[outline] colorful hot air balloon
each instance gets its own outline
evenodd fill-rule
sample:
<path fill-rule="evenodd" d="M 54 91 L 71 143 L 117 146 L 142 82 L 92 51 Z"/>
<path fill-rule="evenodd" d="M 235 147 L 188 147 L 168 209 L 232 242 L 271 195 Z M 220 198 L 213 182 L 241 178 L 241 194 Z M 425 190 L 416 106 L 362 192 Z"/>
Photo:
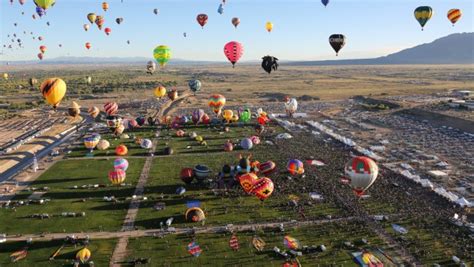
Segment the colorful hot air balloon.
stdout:
<path fill-rule="evenodd" d="M 251 172 L 250 172 L 239 176 L 239 182 L 243 189 L 246 193 L 250 193 L 252 190 L 255 184 L 258 179 L 257 175 Z"/>
<path fill-rule="evenodd" d="M 416 19 L 419 23 L 422 28 L 423 31 L 424 29 L 424 27 L 428 21 L 429 21 L 433 14 L 433 11 L 431 7 L 427 6 L 419 6 L 421 7 L 417 7 L 414 12 L 414 15 Z"/>
<path fill-rule="evenodd" d="M 273 23 L 271 22 L 267 22 L 265 25 L 266 30 L 270 33 L 272 31 L 273 27 Z"/>
<path fill-rule="evenodd" d="M 254 195 L 262 201 L 266 199 L 273 193 L 274 189 L 274 185 L 271 179 L 267 178 L 268 177 L 265 177 L 258 179 L 255 183 L 250 193 L 254 194 Z"/>
<path fill-rule="evenodd" d="M 107 2 L 103 2 L 102 4 L 102 8 L 105 12 L 106 11 L 109 9 L 109 4 Z"/>
<path fill-rule="evenodd" d="M 54 6 L 55 2 L 55 0 L 34 0 L 35 5 L 38 7 L 42 8 L 42 9 L 46 10 L 52 6 Z"/>
<path fill-rule="evenodd" d="M 334 34 L 329 37 L 329 42 L 331 46 L 335 51 L 337 56 L 339 51 L 344 47 L 346 41 L 346 37 L 342 34 Z"/>
<path fill-rule="evenodd" d="M 171 57 L 171 51 L 169 47 L 164 45 L 159 45 L 161 46 L 157 46 L 154 50 L 154 57 L 155 59 L 160 65 L 162 67 L 166 65 Z"/>
<path fill-rule="evenodd" d="M 43 45 L 42 44 L 39 48 L 39 50 L 42 51 L 40 52 L 44 54 L 47 50 L 47 47 Z"/>
<path fill-rule="evenodd" d="M 38 53 L 37 57 L 41 60 L 43 59 L 43 54 L 42 53 Z"/>
<path fill-rule="evenodd" d="M 192 120 L 194 124 L 197 124 L 202 122 L 202 119 L 205 114 L 204 110 L 200 109 L 197 109 L 192 112 Z"/>
<path fill-rule="evenodd" d="M 105 31 L 106 35 L 110 35 L 111 31 L 112 31 L 111 28 L 107 27 L 104 29 L 104 33 Z"/>
<path fill-rule="evenodd" d="M 321 0 L 322 4 L 326 7 L 329 3 L 329 0 Z"/>
<path fill-rule="evenodd" d="M 202 250 L 197 242 L 193 241 L 194 242 L 190 242 L 187 246 L 187 249 L 190 254 L 195 257 L 199 257 L 202 252 Z"/>
<path fill-rule="evenodd" d="M 352 158 L 345 166 L 345 171 L 346 175 L 350 178 L 350 185 L 354 192 L 359 196 L 363 195 L 363 194 L 375 181 L 378 175 L 379 170 L 377 164 L 371 159 L 367 157 L 361 156 Z"/>
<path fill-rule="evenodd" d="M 450 20 L 453 26 L 454 26 L 455 23 L 461 18 L 462 14 L 461 10 L 459 9 L 450 9 L 447 14 L 448 19 Z"/>
<path fill-rule="evenodd" d="M 91 24 L 95 23 L 95 22 L 97 18 L 96 14 L 94 13 L 89 13 L 87 16 L 87 18 Z"/>
<path fill-rule="evenodd" d="M 88 50 L 92 47 L 91 43 L 87 42 L 85 44 L 86 49 L 88 49 Z"/>
<path fill-rule="evenodd" d="M 83 248 L 77 252 L 76 257 L 75 257 L 77 261 L 81 262 L 83 264 L 87 263 L 91 257 L 91 253 L 90 250 L 85 247 Z"/>
<path fill-rule="evenodd" d="M 124 170 L 120 169 L 116 169 L 112 171 L 109 171 L 108 176 L 110 182 L 114 185 L 118 185 L 122 184 L 125 181 L 126 177 L 126 173 Z"/>
<path fill-rule="evenodd" d="M 185 215 L 186 220 L 190 222 L 200 222 L 204 220 L 205 220 L 205 215 L 202 209 L 198 207 L 193 207 L 186 210 Z"/>
<path fill-rule="evenodd" d="M 240 23 L 240 19 L 237 17 L 233 17 L 231 21 L 234 27 L 237 28 L 237 27 Z"/>
<path fill-rule="evenodd" d="M 244 49 L 242 44 L 238 42 L 234 41 L 231 41 L 224 46 L 224 53 L 229 61 L 232 63 L 233 67 L 235 66 L 235 65 L 241 57 L 243 55 Z"/>
<path fill-rule="evenodd" d="M 107 149 L 111 146 L 110 145 L 109 141 L 105 140 L 106 139 L 101 139 L 98 143 L 96 147 L 98 147 L 96 148 L 102 151 Z"/>
<path fill-rule="evenodd" d="M 95 23 L 99 29 L 100 30 L 102 30 L 102 27 L 105 22 L 105 20 L 103 16 L 98 15 L 96 18 Z"/>
<path fill-rule="evenodd" d="M 115 170 L 120 169 L 126 172 L 129 166 L 129 162 L 124 158 L 119 158 L 115 159 L 113 165 Z"/>
<path fill-rule="evenodd" d="M 88 24 L 84 24 L 83 27 L 85 31 L 88 31 L 90 27 L 90 25 Z"/>
<path fill-rule="evenodd" d="M 198 15 L 197 15 L 196 19 L 199 24 L 202 28 L 205 26 L 208 20 L 208 16 L 205 14 L 200 14 Z"/>
<path fill-rule="evenodd" d="M 37 6 L 36 8 L 36 12 L 40 18 L 46 14 L 45 10 L 42 8 Z"/>
<path fill-rule="evenodd" d="M 159 85 L 159 86 L 155 88 L 154 93 L 154 94 L 157 99 L 161 99 L 163 97 L 167 94 L 167 91 L 165 87 L 161 85 Z"/>
<path fill-rule="evenodd" d="M 284 238 L 284 243 L 285 247 L 286 247 L 291 250 L 298 250 L 300 248 L 300 244 L 298 240 L 288 235 L 287 234 Z"/>
<path fill-rule="evenodd" d="M 224 110 L 222 114 L 223 118 L 225 119 L 227 123 L 230 123 L 232 119 L 233 115 L 234 115 L 232 110 Z"/>
<path fill-rule="evenodd" d="M 58 78 L 51 78 L 46 80 L 41 84 L 40 89 L 41 92 L 46 101 L 56 109 L 62 99 L 65 95 L 67 88 L 66 84 L 62 79 Z"/>
<path fill-rule="evenodd" d="M 296 175 L 297 174 L 299 175 L 304 173 L 304 167 L 303 163 L 299 160 L 297 159 L 293 159 L 288 162 L 287 167 L 288 172 L 292 175 Z"/>
<path fill-rule="evenodd" d="M 194 79 L 188 82 L 189 87 L 192 92 L 195 93 L 198 91 L 200 91 L 201 87 L 201 82 L 199 80 L 195 79 Z"/>
<path fill-rule="evenodd" d="M 124 156 L 128 153 L 128 149 L 125 145 L 121 144 L 122 145 L 117 146 L 115 150 L 116 155 L 120 156 Z"/>
<path fill-rule="evenodd" d="M 114 102 L 106 102 L 108 103 L 104 104 L 104 110 L 107 115 L 112 116 L 110 115 L 115 115 L 118 111 L 118 104 Z"/>
<path fill-rule="evenodd" d="M 155 72 L 156 68 L 156 63 L 152 61 L 148 61 L 147 64 L 147 73 L 149 74 L 153 74 Z"/>
<path fill-rule="evenodd" d="M 276 164 L 272 161 L 266 161 L 268 162 L 264 162 L 258 165 L 259 172 L 263 174 L 264 175 L 269 175 L 275 171 L 276 169 Z"/>
<path fill-rule="evenodd" d="M 214 94 L 212 95 L 211 95 L 208 102 L 208 106 L 213 109 L 213 112 L 218 115 L 219 115 L 223 107 L 225 106 L 226 100 L 224 96 L 219 94 Z"/>
<path fill-rule="evenodd" d="M 91 106 L 88 110 L 89 115 L 93 118 L 95 118 L 99 115 L 100 111 L 98 107 L 94 106 L 92 108 Z"/>
<path fill-rule="evenodd" d="M 241 111 L 240 112 L 239 117 L 239 121 L 244 123 L 248 123 L 251 119 L 251 113 L 250 109 L 246 108 L 248 109 L 245 109 Z"/>
<path fill-rule="evenodd" d="M 97 138 L 93 136 L 88 136 L 84 138 L 83 142 L 85 147 L 92 153 L 93 150 L 97 145 L 100 140 L 100 139 Z"/>

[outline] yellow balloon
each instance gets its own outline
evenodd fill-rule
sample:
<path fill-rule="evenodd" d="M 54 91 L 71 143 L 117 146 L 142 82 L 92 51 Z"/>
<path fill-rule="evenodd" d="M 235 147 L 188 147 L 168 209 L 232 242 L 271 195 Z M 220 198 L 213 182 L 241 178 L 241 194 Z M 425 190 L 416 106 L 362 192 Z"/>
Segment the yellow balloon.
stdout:
<path fill-rule="evenodd" d="M 268 32 L 271 32 L 273 28 L 273 23 L 269 22 L 267 22 L 265 27 Z"/>
<path fill-rule="evenodd" d="M 230 122 L 232 119 L 233 115 L 233 111 L 231 110 L 224 110 L 222 115 L 224 119 L 228 122 Z"/>
<path fill-rule="evenodd" d="M 65 95 L 66 93 L 67 88 L 66 84 L 62 79 L 58 78 L 51 78 L 46 80 L 41 84 L 40 89 L 41 92 L 43 96 L 48 103 L 53 106 L 54 110 L 57 107 Z"/>
<path fill-rule="evenodd" d="M 4 73 L 3 76 L 4 79 L 7 80 L 8 80 L 9 77 L 8 73 Z"/>
<path fill-rule="evenodd" d="M 154 93 L 157 98 L 161 98 L 165 96 L 167 92 L 166 88 L 165 87 L 160 85 L 161 86 L 156 87 L 154 91 Z"/>
<path fill-rule="evenodd" d="M 95 21 L 97 17 L 95 13 L 89 13 L 87 16 L 87 17 L 89 21 L 89 22 L 93 24 Z"/>
<path fill-rule="evenodd" d="M 76 256 L 76 260 L 80 261 L 81 263 L 85 263 L 90 259 L 91 255 L 91 254 L 90 250 L 85 247 L 83 248 L 77 252 Z"/>

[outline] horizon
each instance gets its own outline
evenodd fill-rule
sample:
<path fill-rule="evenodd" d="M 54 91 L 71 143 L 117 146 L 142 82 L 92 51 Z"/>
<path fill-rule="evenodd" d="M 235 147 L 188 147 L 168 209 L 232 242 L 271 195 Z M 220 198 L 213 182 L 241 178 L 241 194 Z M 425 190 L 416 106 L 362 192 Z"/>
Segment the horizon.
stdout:
<path fill-rule="evenodd" d="M 474 31 L 472 16 L 474 4 L 463 0 L 453 4 L 438 0 L 432 1 L 434 15 L 422 32 L 412 12 L 422 2 L 396 1 L 381 3 L 371 0 L 362 2 L 348 1 L 331 1 L 326 8 L 318 1 L 303 1 L 291 2 L 291 8 L 287 8 L 290 2 L 262 0 L 249 5 L 249 1 L 243 0 L 226 1 L 223 15 L 217 14 L 217 8 L 220 2 L 207 0 L 200 3 L 189 3 L 184 6 L 172 1 L 157 3 L 142 0 L 132 3 L 126 0 L 121 4 L 119 0 L 109 1 L 110 9 L 106 12 L 101 10 L 101 1 L 88 2 L 76 0 L 66 2 L 58 1 L 55 6 L 47 10 L 47 15 L 40 19 L 33 20 L 31 16 L 34 12 L 33 0 L 29 0 L 22 7 L 16 0 L 12 6 L 8 1 L 3 1 L 0 6 L 2 11 L 2 44 L 10 44 L 9 34 L 17 33 L 17 38 L 21 38 L 25 48 L 6 49 L 2 47 L 2 61 L 25 61 L 36 60 L 39 45 L 45 45 L 49 48 L 45 55 L 45 59 L 68 57 L 119 58 L 143 57 L 152 59 L 152 52 L 155 46 L 165 43 L 172 49 L 172 60 L 222 62 L 226 60 L 222 50 L 225 43 L 232 40 L 242 42 L 245 51 L 241 61 L 250 62 L 258 60 L 264 55 L 268 54 L 276 56 L 282 61 L 304 61 L 375 58 L 393 53 L 455 33 Z M 105 26 L 112 29 L 111 35 L 107 36 L 93 24 L 87 33 L 81 27 L 87 22 L 86 15 L 90 12 L 105 15 Z M 331 33 L 344 33 L 347 38 L 346 45 L 336 57 L 327 40 Z M 447 10 L 455 7 L 463 10 L 463 16 L 453 28 L 445 15 Z M 195 20 L 196 15 L 201 12 L 209 15 L 209 21 L 203 30 Z M 230 21 L 235 15 L 241 18 L 241 24 L 235 30 Z M 271 33 L 267 33 L 264 28 L 266 21 L 272 21 L 275 27 Z M 93 48 L 87 51 L 84 47 L 84 42 L 92 42 Z M 114 22 L 116 17 L 124 17 L 124 22 L 119 25 Z M 32 40 L 32 36 L 43 36 L 45 41 Z M 379 36 L 376 44 L 366 36 Z M 390 12 L 376 13 L 382 9 L 390 8 Z M 153 14 L 153 7 L 160 10 L 158 15 Z M 318 26 L 330 22 L 323 30 Z M 132 42 L 129 46 L 125 43 L 128 39 Z M 52 24 L 48 28 L 46 24 L 48 20 Z M 187 38 L 183 37 L 183 32 L 187 32 Z M 384 23 L 377 23 L 381 18 Z M 261 14 L 262 7 L 266 11 Z M 17 28 L 12 23 L 18 23 Z M 61 43 L 63 48 L 57 47 Z"/>

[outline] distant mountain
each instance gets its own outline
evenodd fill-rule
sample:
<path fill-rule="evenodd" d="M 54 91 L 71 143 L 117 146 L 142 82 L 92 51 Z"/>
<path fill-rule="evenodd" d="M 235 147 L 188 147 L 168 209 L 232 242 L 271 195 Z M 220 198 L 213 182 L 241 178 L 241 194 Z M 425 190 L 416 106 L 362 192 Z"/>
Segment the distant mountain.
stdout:
<path fill-rule="evenodd" d="M 151 58 L 141 57 L 82 57 L 56 57 L 58 58 L 46 59 L 40 61 L 36 60 L 20 61 L 13 61 L 9 64 L 18 65 L 41 64 L 63 64 L 78 65 L 82 64 L 89 65 L 112 64 L 133 64 L 142 65 L 151 60 Z M 174 59 L 169 62 L 170 65 L 179 65 L 208 64 L 212 64 L 212 61 L 195 61 L 179 59 Z"/>
<path fill-rule="evenodd" d="M 365 65 L 388 64 L 474 64 L 474 33 L 456 33 L 437 39 L 430 43 L 420 45 L 391 54 L 387 56 L 369 59 L 337 60 L 315 61 L 311 61 L 291 62 L 290 65 Z"/>

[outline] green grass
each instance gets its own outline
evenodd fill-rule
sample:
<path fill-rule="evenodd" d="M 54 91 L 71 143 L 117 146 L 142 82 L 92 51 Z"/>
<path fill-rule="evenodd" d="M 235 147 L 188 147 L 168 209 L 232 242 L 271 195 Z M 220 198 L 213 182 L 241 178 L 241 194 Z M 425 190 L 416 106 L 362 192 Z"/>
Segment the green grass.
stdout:
<path fill-rule="evenodd" d="M 65 247 L 55 259 L 54 261 L 49 261 L 49 258 L 52 253 L 63 244 L 63 240 L 55 240 L 51 241 L 32 242 L 28 250 L 28 255 L 26 258 L 15 263 L 10 263 L 9 255 L 13 252 L 23 249 L 26 243 L 24 242 L 14 242 L 2 244 L 0 247 L 0 266 L 10 266 L 25 267 L 36 266 L 40 267 L 45 266 L 72 266 L 72 262 L 78 250 L 79 250 L 83 247 L 78 245 L 75 249 L 74 246 Z M 112 254 L 116 241 L 114 240 L 92 240 L 88 246 L 88 248 L 91 252 L 91 261 L 94 261 L 95 266 L 108 266 L 109 260 Z"/>
<path fill-rule="evenodd" d="M 303 255 L 299 260 L 303 266 L 328 266 L 333 263 L 337 266 L 357 266 L 353 261 L 350 253 L 369 246 L 374 247 L 382 245 L 380 240 L 364 228 L 355 222 L 338 223 L 310 226 L 292 229 L 286 229 L 285 233 L 257 231 L 257 235 L 267 243 L 263 252 L 257 252 L 251 243 L 254 233 L 237 233 L 241 250 L 233 251 L 229 246 L 230 234 L 198 234 L 195 240 L 200 246 L 203 251 L 200 257 L 194 258 L 187 251 L 186 246 L 192 240 L 192 236 L 182 235 L 178 236 L 172 235 L 161 238 L 150 238 L 130 239 L 129 246 L 133 257 L 151 257 L 152 266 L 276 266 L 280 266 L 285 262 L 271 250 L 277 245 L 281 250 L 286 250 L 283 243 L 283 237 L 288 234 L 299 240 L 300 244 L 310 246 L 324 244 L 327 248 L 326 252 Z M 346 240 L 356 244 L 356 249 L 347 249 L 342 245 Z M 364 246 L 360 241 L 363 237 L 371 243 Z"/>
<path fill-rule="evenodd" d="M 123 198 L 133 196 L 134 188 L 142 169 L 144 159 L 129 159 L 130 164 L 125 182 L 132 185 L 120 187 L 110 186 L 107 176 L 109 170 L 113 169 L 113 159 L 107 160 L 71 160 L 61 161 L 55 164 L 36 180 L 30 186 L 39 188 L 47 186 L 50 190 L 41 197 L 52 200 L 48 203 L 40 206 L 35 204 L 17 207 L 16 209 L 0 209 L 0 233 L 17 234 L 48 232 L 71 232 L 107 230 L 112 231 L 120 229 L 129 204 L 128 200 L 123 202 Z M 57 215 L 63 212 L 82 212 L 86 212 L 86 217 L 73 218 L 61 217 L 55 217 L 43 220 L 39 219 L 25 218 L 26 216 L 37 213 L 47 213 L 51 215 Z M 89 184 L 104 184 L 109 186 L 95 189 L 69 189 L 73 186 L 79 186 Z M 103 196 L 114 196 L 121 199 L 122 203 L 105 202 Z M 21 198 L 27 198 L 30 194 L 22 193 Z M 87 199 L 83 203 L 81 199 Z"/>

